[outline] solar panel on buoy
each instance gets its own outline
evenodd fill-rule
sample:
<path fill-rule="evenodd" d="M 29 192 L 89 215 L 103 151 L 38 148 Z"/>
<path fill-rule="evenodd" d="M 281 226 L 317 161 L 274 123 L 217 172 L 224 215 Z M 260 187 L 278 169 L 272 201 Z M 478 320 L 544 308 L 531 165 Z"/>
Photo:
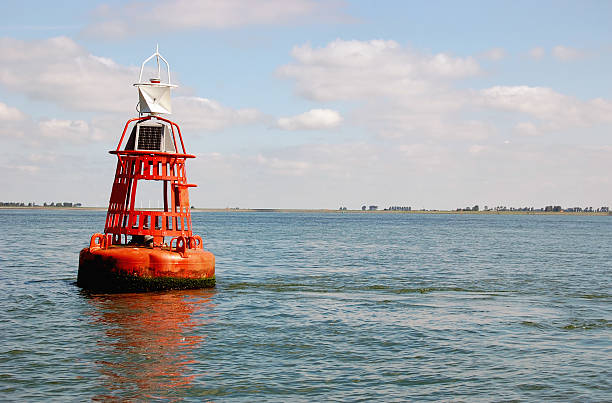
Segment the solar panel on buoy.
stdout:
<path fill-rule="evenodd" d="M 163 126 L 143 126 L 145 125 L 139 127 L 137 150 L 155 150 L 160 151 L 163 134 Z"/>

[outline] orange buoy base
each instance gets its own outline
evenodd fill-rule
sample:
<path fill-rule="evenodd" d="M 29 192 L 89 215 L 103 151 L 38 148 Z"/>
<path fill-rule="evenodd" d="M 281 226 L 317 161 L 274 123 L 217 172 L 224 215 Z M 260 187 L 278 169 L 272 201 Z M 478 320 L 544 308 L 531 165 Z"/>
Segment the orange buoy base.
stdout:
<path fill-rule="evenodd" d="M 87 290 L 97 292 L 129 292 L 152 291 L 176 289 L 184 289 L 207 288 L 215 286 L 215 257 L 211 252 L 200 249 L 186 249 L 179 251 L 157 246 L 153 247 L 122 245 L 110 245 L 106 247 L 98 247 L 93 245 L 80 251 L 77 285 Z"/>

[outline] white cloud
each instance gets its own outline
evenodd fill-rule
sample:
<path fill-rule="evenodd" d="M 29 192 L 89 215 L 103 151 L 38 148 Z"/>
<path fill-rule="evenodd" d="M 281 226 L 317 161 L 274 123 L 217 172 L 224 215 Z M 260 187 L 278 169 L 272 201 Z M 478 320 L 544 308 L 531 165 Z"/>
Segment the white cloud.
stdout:
<path fill-rule="evenodd" d="M 538 60 L 543 58 L 545 54 L 545 50 L 541 47 L 533 47 L 528 53 L 531 58 Z"/>
<path fill-rule="evenodd" d="M 577 49 L 569 47 L 559 45 L 552 48 L 552 55 L 557 59 L 563 61 L 570 61 L 578 59 L 583 56 L 583 52 Z"/>
<path fill-rule="evenodd" d="M 420 208 L 453 208 L 476 204 L 520 206 L 526 204 L 541 208 L 554 200 L 564 205 L 572 204 L 577 201 L 609 204 L 611 179 L 604 174 L 609 170 L 612 147 L 600 147 L 556 144 L 528 145 L 516 143 L 494 145 L 477 142 L 458 147 L 442 142 L 406 143 L 392 146 L 379 143 L 312 144 L 259 151 L 254 155 L 210 154 L 197 159 L 189 167 L 194 183 L 206 183 L 217 190 L 212 194 L 196 188 L 192 198 L 194 205 L 255 207 L 336 208 L 341 205 L 358 208 L 365 203 L 384 206 L 400 204 Z"/>
<path fill-rule="evenodd" d="M 552 56 L 558 60 L 563 61 L 570 61 L 578 59 L 585 55 L 584 51 L 570 47 L 559 45 L 552 48 L 550 52 Z M 541 47 L 533 47 L 527 54 L 532 58 L 538 60 L 542 59 L 546 54 L 546 50 Z"/>
<path fill-rule="evenodd" d="M 18 109 L 13 107 L 11 107 L 4 103 L 0 102 L 0 121 L 4 122 L 9 121 L 19 121 L 25 119 L 26 115 Z"/>
<path fill-rule="evenodd" d="M 423 143 L 411 143 L 409 144 L 402 144 L 398 146 L 399 154 L 401 159 L 395 163 L 399 166 L 406 166 L 408 162 L 411 169 L 416 169 L 421 172 L 430 172 L 444 170 L 447 166 L 450 155 L 448 147 L 439 144 Z M 382 160 L 393 160 L 392 153 L 391 156 L 385 156 Z"/>
<path fill-rule="evenodd" d="M 496 86 L 480 91 L 481 101 L 485 106 L 519 112 L 529 115 L 541 120 L 550 128 L 586 127 L 603 122 L 612 122 L 612 102 L 604 99 L 596 99 L 585 101 L 559 93 L 549 88 L 543 87 L 515 86 Z"/>
<path fill-rule="evenodd" d="M 283 25 L 301 23 L 308 21 L 340 20 L 345 18 L 339 8 L 340 3 L 309 0 L 260 0 L 255 3 L 248 0 L 226 0 L 222 1 L 206 0 L 172 0 L 168 1 L 152 1 L 143 6 L 141 2 L 132 1 L 120 6 L 104 4 L 93 13 L 93 22 L 83 31 L 87 35 L 106 38 L 122 38 L 127 36 L 155 34 L 162 32 L 195 29 L 227 29 L 257 25 Z"/>
<path fill-rule="evenodd" d="M 119 65 L 111 59 L 90 54 L 87 50 L 69 38 L 58 37 L 49 39 L 26 41 L 8 38 L 0 38 L 0 85 L 39 101 L 47 101 L 75 112 L 84 111 L 99 113 L 89 122 L 79 119 L 49 119 L 39 122 L 32 121 L 18 110 L 0 102 L 0 121 L 11 121 L 24 120 L 23 127 L 32 126 L 27 139 L 32 141 L 54 138 L 68 138 L 79 139 L 86 135 L 95 141 L 115 136 L 120 127 L 116 126 L 126 113 L 134 113 L 138 97 L 132 83 L 137 80 L 139 68 Z M 250 123 L 259 120 L 262 114 L 255 109 L 232 109 L 213 100 L 196 97 L 175 97 L 173 101 L 178 119 L 184 118 L 185 127 L 195 130 L 217 130 L 230 126 Z M 8 130 L 5 124 L 0 133 L 18 136 L 22 130 Z"/>
<path fill-rule="evenodd" d="M 398 139 L 407 136 L 429 136 L 443 138 L 482 140 L 497 133 L 495 125 L 476 119 L 461 119 L 461 111 L 476 107 L 484 107 L 484 111 L 491 109 L 502 109 L 526 114 L 539 120 L 542 127 L 537 130 L 592 126 L 599 123 L 612 121 L 612 102 L 602 99 L 584 101 L 557 92 L 549 88 L 522 86 L 496 86 L 478 91 L 455 90 L 450 85 L 451 81 L 481 73 L 478 64 L 471 58 L 455 58 L 442 54 L 433 56 L 414 52 L 404 48 L 394 41 L 348 41 L 336 40 L 321 48 L 312 48 L 309 44 L 293 48 L 292 54 L 296 61 L 280 68 L 278 72 L 282 76 L 295 79 L 297 91 L 305 97 L 316 101 L 363 100 L 366 104 L 355 112 L 355 119 L 384 137 Z M 537 129 L 526 124 L 516 126 L 517 132 L 527 135 L 535 135 Z M 290 127 L 291 120 L 282 120 L 285 126 Z"/>
<path fill-rule="evenodd" d="M 33 99 L 49 101 L 74 110 L 117 112 L 130 111 L 134 109 L 136 94 L 131 84 L 137 79 L 137 68 L 120 66 L 110 60 L 92 55 L 71 39 L 66 37 L 57 37 L 49 39 L 26 41 L 9 38 L 0 38 L 0 85 L 17 92 L 23 93 Z"/>
<path fill-rule="evenodd" d="M 493 61 L 499 61 L 505 58 L 506 54 L 505 50 L 502 48 L 494 48 L 482 54 L 482 56 L 487 59 Z"/>
<path fill-rule="evenodd" d="M 393 142 L 426 142 L 426 139 L 484 144 L 484 140 L 493 138 L 501 133 L 535 136 L 548 132 L 566 132 L 575 128 L 585 129 L 612 122 L 612 101 L 602 98 L 583 100 L 560 93 L 550 88 L 526 86 L 495 86 L 481 90 L 459 89 L 459 80 L 482 73 L 479 64 L 471 57 L 451 57 L 446 54 L 432 55 L 411 50 L 393 41 L 378 40 L 362 41 L 346 41 L 337 39 L 322 47 L 315 48 L 308 44 L 294 47 L 292 51 L 293 61 L 277 70 L 280 76 L 294 80 L 296 91 L 304 97 L 319 102 L 350 101 L 355 108 L 344 116 L 354 124 Z M 541 48 L 532 49 L 532 56 L 539 57 L 545 53 Z M 497 50 L 490 54 L 497 57 L 503 53 Z M 287 128 L 292 120 L 282 120 Z M 499 109 L 510 113 L 499 114 Z"/>
<path fill-rule="evenodd" d="M 295 47 L 292 52 L 295 62 L 278 68 L 278 72 L 281 76 L 294 79 L 299 93 L 308 98 L 319 101 L 368 99 L 373 96 L 391 96 L 403 98 L 424 94 L 432 89 L 432 81 L 473 76 L 480 73 L 480 67 L 472 57 L 458 58 L 442 53 L 434 55 L 422 54 L 402 47 L 395 41 L 374 40 L 368 41 L 346 41 L 338 39 L 321 48 L 312 48 L 309 44 Z"/>
<path fill-rule="evenodd" d="M 284 130 L 315 130 L 335 128 L 340 125 L 343 119 L 337 111 L 329 109 L 314 109 L 292 117 L 282 117 L 277 120 L 277 127 Z"/>
<path fill-rule="evenodd" d="M 265 176 L 280 176 L 287 177 L 298 176 L 304 178 L 330 178 L 334 180 L 340 180 L 360 175 L 368 169 L 375 170 L 378 163 L 378 148 L 370 144 L 360 143 L 346 143 L 342 144 L 312 144 L 268 150 L 260 153 L 254 158 L 247 157 L 248 164 L 254 164 L 252 171 Z"/>
<path fill-rule="evenodd" d="M 180 126 L 192 130 L 202 130 L 211 131 L 224 129 L 230 126 L 248 124 L 258 121 L 262 118 L 262 114 L 256 109 L 249 108 L 241 109 L 234 109 L 223 105 L 216 101 L 199 97 L 176 97 L 174 100 L 174 109 L 176 112 L 172 119 L 179 122 Z"/>
<path fill-rule="evenodd" d="M 36 174 L 40 169 L 40 167 L 35 165 L 29 165 L 20 164 L 15 166 L 15 168 L 19 171 L 21 171 L 30 174 Z"/>
<path fill-rule="evenodd" d="M 470 146 L 468 150 L 469 153 L 473 155 L 477 155 L 486 152 L 489 148 L 489 147 L 485 145 L 475 144 L 471 146 Z"/>
<path fill-rule="evenodd" d="M 294 62 L 280 67 L 277 71 L 280 76 L 295 80 L 297 92 L 308 99 L 324 102 L 335 101 L 361 101 L 364 105 L 355 112 L 352 118 L 385 137 L 398 138 L 408 135 L 456 136 L 456 131 L 451 128 L 467 124 L 453 115 L 470 101 L 464 92 L 451 88 L 454 81 L 480 74 L 482 69 L 473 57 L 455 57 L 442 53 L 432 55 L 415 51 L 390 40 L 348 41 L 337 39 L 323 47 L 315 48 L 308 44 L 294 47 L 292 51 Z"/>
<path fill-rule="evenodd" d="M 279 174 L 293 176 L 302 176 L 307 173 L 308 169 L 310 168 L 310 164 L 306 162 L 302 161 L 294 161 L 280 158 L 276 157 L 269 158 L 265 157 L 261 154 L 256 155 L 256 160 L 258 164 L 267 168 L 272 172 Z"/>
<path fill-rule="evenodd" d="M 38 122 L 38 127 L 42 136 L 48 138 L 82 141 L 89 133 L 89 127 L 88 123 L 82 120 L 71 120 L 51 119 Z"/>
<path fill-rule="evenodd" d="M 55 163 L 57 160 L 57 155 L 54 153 L 45 152 L 41 153 L 34 153 L 29 155 L 28 158 L 29 161 L 35 163 Z"/>
<path fill-rule="evenodd" d="M 394 139 L 425 137 L 448 140 L 483 140 L 495 134 L 498 130 L 490 123 L 477 120 L 459 120 L 448 109 L 440 108 L 438 111 L 434 110 L 428 113 L 415 113 L 409 108 L 404 109 L 398 108 L 391 110 L 385 110 L 384 106 L 380 107 L 369 106 L 359 110 L 357 114 L 362 116 L 361 118 L 366 120 L 364 124 L 385 138 Z"/>
<path fill-rule="evenodd" d="M 530 122 L 520 122 L 516 124 L 514 129 L 517 134 L 525 136 L 539 136 L 543 133 L 541 131 L 534 123 Z"/>

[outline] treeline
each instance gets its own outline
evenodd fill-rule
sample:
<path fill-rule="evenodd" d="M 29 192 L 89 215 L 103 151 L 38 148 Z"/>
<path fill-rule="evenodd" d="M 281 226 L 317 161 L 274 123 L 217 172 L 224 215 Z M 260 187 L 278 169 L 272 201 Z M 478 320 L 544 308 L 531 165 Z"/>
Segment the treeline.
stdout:
<path fill-rule="evenodd" d="M 51 202 L 49 203 L 45 202 L 42 206 L 32 202 L 27 203 L 21 202 L 0 202 L 0 207 L 82 207 L 82 203 L 64 202 Z"/>

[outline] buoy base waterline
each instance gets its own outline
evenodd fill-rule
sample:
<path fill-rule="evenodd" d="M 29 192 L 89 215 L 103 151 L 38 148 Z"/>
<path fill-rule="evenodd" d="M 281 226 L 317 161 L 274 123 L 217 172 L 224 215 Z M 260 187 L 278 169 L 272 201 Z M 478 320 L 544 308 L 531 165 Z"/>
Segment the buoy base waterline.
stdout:
<path fill-rule="evenodd" d="M 187 250 L 180 252 L 157 247 L 153 248 L 142 247 L 114 246 L 106 248 L 85 248 L 80 252 L 77 285 L 90 292 L 105 293 L 140 292 L 186 289 L 211 288 L 215 286 L 215 259 L 213 253 L 199 249 Z"/>

